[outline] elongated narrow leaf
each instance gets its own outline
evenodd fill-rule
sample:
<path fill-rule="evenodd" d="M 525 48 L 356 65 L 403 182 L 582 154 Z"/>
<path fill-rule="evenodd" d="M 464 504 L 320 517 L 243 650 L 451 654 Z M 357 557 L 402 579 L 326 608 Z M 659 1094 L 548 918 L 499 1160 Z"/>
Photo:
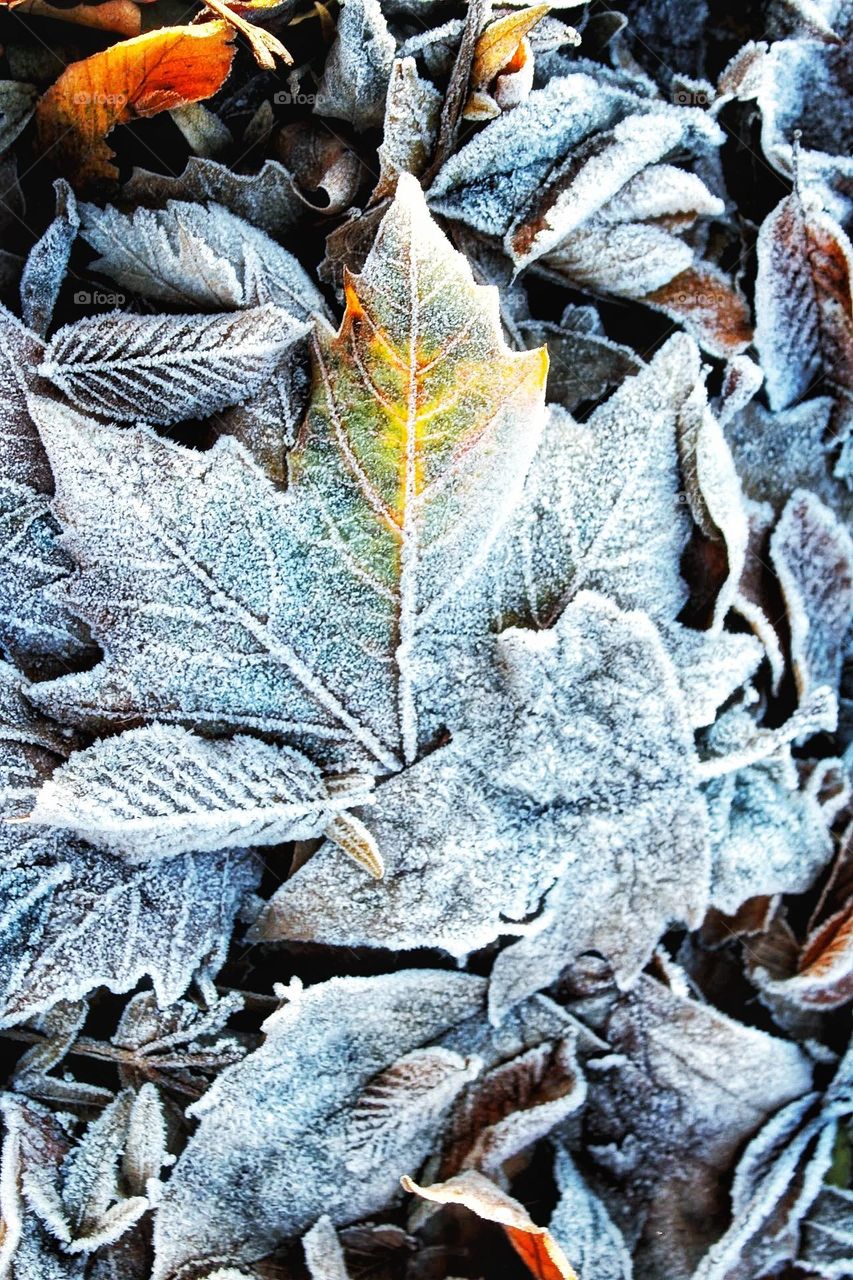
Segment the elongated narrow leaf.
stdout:
<path fill-rule="evenodd" d="M 193 416 L 203 417 L 247 399 L 276 368 L 284 350 L 308 330 L 279 308 L 269 305 L 244 311 L 212 316 L 138 316 L 118 311 L 82 320 L 58 331 L 47 346 L 38 372 L 59 387 L 77 407 L 125 420 L 144 420 L 164 426 Z"/>
<path fill-rule="evenodd" d="M 370 800 L 369 782 L 356 778 L 336 790 L 326 786 L 318 769 L 298 753 L 243 736 L 228 741 L 208 742 L 177 727 L 156 726 L 129 732 L 74 754 L 41 788 L 30 819 L 35 823 L 64 829 L 135 862 L 194 851 L 203 852 L 248 845 L 274 844 L 321 835 L 335 815 Z"/>

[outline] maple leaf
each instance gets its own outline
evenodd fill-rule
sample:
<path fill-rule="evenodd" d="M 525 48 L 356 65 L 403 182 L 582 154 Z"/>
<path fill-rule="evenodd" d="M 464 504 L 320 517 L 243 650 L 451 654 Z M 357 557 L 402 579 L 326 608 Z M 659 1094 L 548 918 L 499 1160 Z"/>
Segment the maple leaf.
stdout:
<path fill-rule="evenodd" d="M 116 125 L 210 97 L 219 89 L 229 73 L 234 54 L 232 29 L 222 21 L 193 26 L 166 27 L 121 42 L 78 63 L 72 63 L 40 99 L 35 112 L 41 151 L 50 152 L 54 163 L 77 189 L 115 181 L 119 177 L 106 137 Z"/>
<path fill-rule="evenodd" d="M 357 750 L 388 771 L 420 748 L 413 672 L 421 628 L 457 594 L 485 557 L 514 501 L 538 438 L 546 353 L 508 353 L 503 346 L 491 294 L 474 286 L 468 268 L 430 220 L 417 184 L 404 176 L 363 274 L 349 280 L 347 309 L 339 335 L 321 328 L 315 337 L 313 398 L 298 442 L 289 457 L 289 491 L 275 492 L 235 441 L 222 437 L 208 454 L 195 454 L 145 434 L 98 426 L 42 398 L 32 404 L 57 474 L 56 510 L 88 567 L 69 589 L 109 654 L 95 671 L 38 689 L 40 701 L 96 725 L 147 717 L 297 732 L 326 758 Z M 101 581 L 112 581 L 111 596 L 121 596 L 128 569 L 134 581 L 131 609 L 106 608 Z M 188 528 L 183 512 L 187 496 L 209 514 Z M 199 656 L 220 667 L 213 687 Z M 163 630 L 163 603 L 171 598 L 169 628 Z M 175 659 L 165 666 L 160 655 L 168 649 Z"/>

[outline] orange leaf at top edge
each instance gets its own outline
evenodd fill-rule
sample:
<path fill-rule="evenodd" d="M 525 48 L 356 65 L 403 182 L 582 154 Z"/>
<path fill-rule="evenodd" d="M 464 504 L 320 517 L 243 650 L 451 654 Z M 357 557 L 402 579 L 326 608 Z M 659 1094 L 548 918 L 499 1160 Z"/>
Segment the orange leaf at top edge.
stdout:
<path fill-rule="evenodd" d="M 547 1228 L 536 1226 L 522 1205 L 485 1176 L 474 1170 L 468 1170 L 443 1182 L 422 1188 L 406 1175 L 401 1180 L 404 1189 L 434 1203 L 462 1205 L 484 1220 L 500 1224 L 509 1240 L 535 1280 L 579 1280 L 562 1249 Z"/>
<path fill-rule="evenodd" d="M 86 59 L 69 65 L 39 102 L 35 112 L 41 153 L 50 152 L 54 167 L 79 190 L 116 182 L 118 175 L 106 137 L 116 125 L 209 98 L 220 88 L 229 73 L 234 53 L 231 41 L 235 33 L 226 23 L 218 21 L 199 25 L 164 28 L 121 42 Z"/>

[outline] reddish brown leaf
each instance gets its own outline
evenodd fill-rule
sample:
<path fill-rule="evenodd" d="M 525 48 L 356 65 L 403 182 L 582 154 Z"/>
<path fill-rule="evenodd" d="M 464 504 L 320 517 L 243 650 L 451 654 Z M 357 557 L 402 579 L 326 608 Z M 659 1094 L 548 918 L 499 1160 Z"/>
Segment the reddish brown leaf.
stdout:
<path fill-rule="evenodd" d="M 690 267 L 675 277 L 667 284 L 646 295 L 643 301 L 682 323 L 708 351 L 727 358 L 744 351 L 753 339 L 749 309 L 744 299 L 721 272 L 706 263 Z"/>

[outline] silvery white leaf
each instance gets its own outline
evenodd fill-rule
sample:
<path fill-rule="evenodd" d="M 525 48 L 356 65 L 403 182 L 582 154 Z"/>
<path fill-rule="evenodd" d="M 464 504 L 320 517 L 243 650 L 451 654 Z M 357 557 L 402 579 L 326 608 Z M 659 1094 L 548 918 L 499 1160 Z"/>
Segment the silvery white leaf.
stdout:
<path fill-rule="evenodd" d="M 135 863 L 183 854 L 306 840 L 322 834 L 335 815 L 370 801 L 371 780 L 355 777 L 336 789 L 326 785 L 319 770 L 297 752 L 244 736 L 212 743 L 178 727 L 154 725 L 109 738 L 71 756 L 40 788 L 30 818 L 33 823 L 64 830 Z"/>
<path fill-rule="evenodd" d="M 69 185 L 61 178 L 54 183 L 56 195 L 56 216 L 43 235 L 30 250 L 22 273 L 20 287 L 22 314 L 25 323 L 43 338 L 50 325 L 57 300 L 67 269 L 71 251 L 80 223 L 75 197 Z"/>
<path fill-rule="evenodd" d="M 271 301 L 302 321 L 316 314 L 325 314 L 326 308 L 321 294 L 295 258 L 266 234 L 216 203 L 195 204 L 169 199 L 164 210 L 138 209 L 127 215 L 108 205 L 104 210 L 90 204 L 81 206 L 83 237 L 102 255 L 92 266 L 140 296 L 177 306 L 216 310 L 248 307 Z"/>
<path fill-rule="evenodd" d="M 343 0 L 338 20 L 335 41 L 328 55 L 314 105 L 316 114 L 345 120 L 361 131 L 382 124 L 386 94 L 397 42 L 390 33 L 378 0 Z"/>
<path fill-rule="evenodd" d="M 223 961 L 234 918 L 244 898 L 258 884 L 259 868 L 244 851 L 179 856 L 154 867 L 135 868 L 62 834 L 48 834 L 22 821 L 0 823 L 0 883 L 5 906 L 0 947 L 3 979 L 0 994 L 0 1026 L 16 1025 L 63 1000 L 78 1000 L 101 985 L 118 992 L 132 989 L 142 976 L 150 975 L 160 1002 L 167 1004 L 182 994 L 202 962 L 214 969 Z M 38 787 L 56 766 L 49 724 L 39 734 L 31 713 L 8 697 L 3 702 L 11 723 L 0 725 L 0 777 L 3 817 L 26 818 Z"/>
<path fill-rule="evenodd" d="M 790 654 L 798 691 L 802 701 L 818 686 L 827 685 L 836 691 L 839 687 L 845 640 L 853 618 L 853 542 L 847 529 L 817 497 L 805 490 L 796 490 L 790 498 L 770 539 L 770 557 L 781 586 L 790 624 Z"/>
<path fill-rule="evenodd" d="M 624 615 L 601 597 L 583 593 L 550 632 L 506 632 L 499 643 L 509 686 L 488 712 L 477 702 L 469 729 L 456 732 L 452 742 L 378 788 L 371 826 L 387 865 L 380 892 L 338 863 L 326 846 L 278 891 L 255 927 L 255 936 L 306 939 L 339 945 L 381 945 L 397 949 L 433 945 L 460 956 L 504 933 L 519 932 L 548 889 L 552 897 L 535 933 L 501 954 L 497 963 L 506 1005 L 552 981 L 575 954 L 594 947 L 611 956 L 619 972 L 627 976 L 641 967 L 669 918 L 692 918 L 704 908 L 708 870 L 701 805 L 692 783 L 692 738 L 672 670 L 652 625 L 640 615 Z M 630 865 L 634 899 L 630 930 L 611 906 L 626 865 Z M 529 952 L 531 968 L 509 975 Z M 630 843 L 624 843 L 624 823 L 633 824 Z"/>
<path fill-rule="evenodd" d="M 437 136 L 439 112 L 442 102 L 441 95 L 430 82 L 419 76 L 414 58 L 396 58 L 392 66 L 388 85 L 383 126 L 383 140 L 378 149 L 380 175 L 371 198 L 375 201 L 393 194 L 398 175 L 404 171 L 419 177 L 429 161 Z"/>
<path fill-rule="evenodd" d="M 58 330 L 46 347 L 38 372 L 66 394 L 77 408 L 123 420 L 168 425 L 190 417 L 203 417 L 250 398 L 272 375 L 287 348 L 309 331 L 277 306 L 268 305 L 211 316 L 138 315 L 117 311 L 90 317 Z"/>
<path fill-rule="evenodd" d="M 85 630 L 69 611 L 48 597 L 47 588 L 66 579 L 74 566 L 70 557 L 58 542 L 59 527 L 53 516 L 49 499 L 27 486 L 0 479 L 0 645 L 5 653 L 27 669 L 56 663 L 63 666 L 86 653 L 87 645 Z"/>
<path fill-rule="evenodd" d="M 263 1256 L 285 1240 L 299 1236 L 325 1214 L 337 1225 L 381 1211 L 398 1196 L 400 1171 L 417 1171 L 437 1136 L 434 1122 L 412 1132 L 384 1129 L 379 1150 L 362 1149 L 358 1175 L 346 1171 L 355 1108 L 371 1083 L 403 1056 L 432 1043 L 458 1023 L 482 1011 L 485 981 L 468 975 L 420 969 L 369 978 L 337 978 L 302 991 L 293 991 L 286 1006 L 266 1020 L 266 1042 L 239 1064 L 224 1071 L 192 1111 L 200 1123 L 173 1171 L 158 1212 L 155 1234 L 157 1258 L 152 1280 L 162 1280 L 184 1262 L 217 1256 L 247 1262 Z"/>
<path fill-rule="evenodd" d="M 306 1264 L 312 1280 L 350 1280 L 347 1269 L 343 1250 L 334 1227 L 327 1215 L 320 1218 L 305 1235 L 302 1240 Z"/>
<path fill-rule="evenodd" d="M 827 42 L 821 39 L 788 39 L 774 42 L 764 65 L 758 101 L 762 116 L 761 144 L 763 152 L 772 165 L 788 178 L 793 177 L 796 133 L 800 131 L 797 165 L 798 178 L 806 187 L 814 190 L 831 215 L 838 220 L 846 220 L 851 210 L 850 187 L 853 164 L 847 137 L 840 126 L 850 108 L 846 40 Z"/>
<path fill-rule="evenodd" d="M 604 1204 L 588 1186 L 566 1147 L 557 1143 L 554 1174 L 560 1197 L 548 1227 L 570 1257 L 579 1274 L 594 1277 L 598 1280 L 633 1280 L 631 1256 L 621 1232 L 608 1213 Z"/>
<path fill-rule="evenodd" d="M 764 219 L 757 241 L 756 316 L 755 344 L 761 358 L 771 410 L 783 410 L 808 394 L 821 378 L 841 392 L 853 393 L 853 301 L 849 284 L 853 273 L 853 248 L 841 227 L 824 212 L 813 194 L 796 189 Z"/>
<path fill-rule="evenodd" d="M 634 1256 L 635 1273 L 651 1280 L 689 1280 L 705 1248 L 721 1234 L 729 1219 L 725 1176 L 744 1144 L 775 1111 L 811 1088 L 811 1065 L 798 1046 L 732 1020 L 710 1006 L 677 994 L 645 975 L 632 992 L 621 995 L 603 1030 L 613 1051 L 590 1072 L 586 1128 L 588 1148 L 614 1192 L 619 1188 L 620 1226 L 638 1241 Z M 616 1202 L 608 1193 L 607 1206 Z"/>
<path fill-rule="evenodd" d="M 0 478 L 30 487 L 40 493 L 49 492 L 53 484 L 50 467 L 40 442 L 37 429 L 30 416 L 27 405 L 27 394 L 35 377 L 35 371 L 43 353 L 43 342 L 4 308 L 0 308 L 0 394 L 4 412 L 0 420 Z"/>
<path fill-rule="evenodd" d="M 183 173 L 176 177 L 136 168 L 123 187 L 124 197 L 134 204 L 164 204 L 171 200 L 189 201 L 203 204 L 212 201 L 271 236 L 280 236 L 295 226 L 304 207 L 295 191 L 290 172 L 276 160 L 266 159 L 259 171 L 253 174 L 239 174 L 217 160 L 190 156 Z"/>

